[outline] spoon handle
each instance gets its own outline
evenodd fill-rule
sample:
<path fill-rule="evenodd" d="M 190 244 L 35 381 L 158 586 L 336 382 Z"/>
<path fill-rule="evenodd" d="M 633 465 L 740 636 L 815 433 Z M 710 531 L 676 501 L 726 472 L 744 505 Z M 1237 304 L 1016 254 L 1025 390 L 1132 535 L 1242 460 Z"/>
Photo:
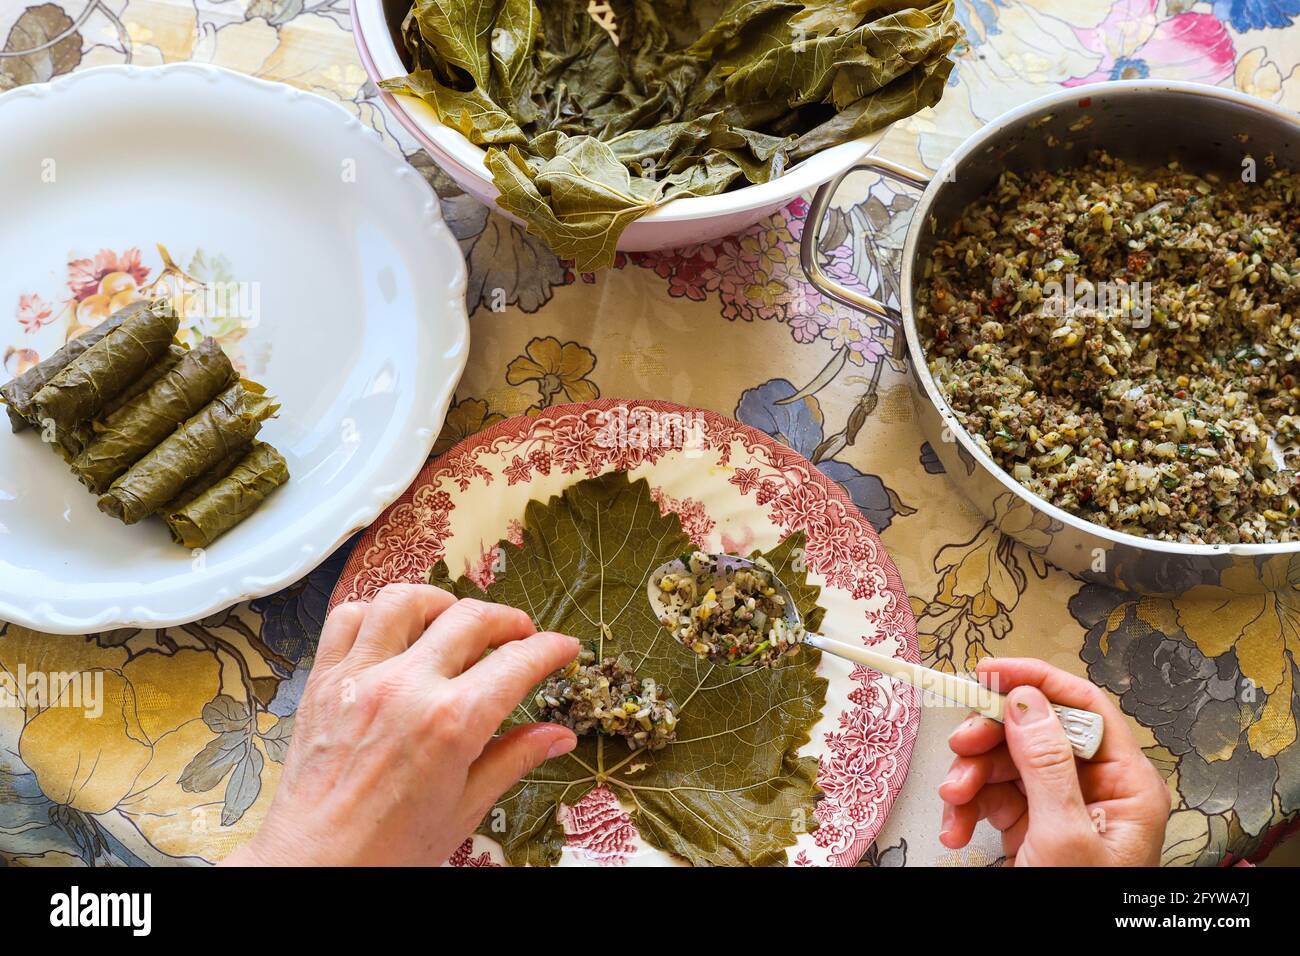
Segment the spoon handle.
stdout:
<path fill-rule="evenodd" d="M 970 708 L 983 715 L 998 721 L 1003 722 L 1006 700 L 1004 696 L 973 680 L 939 671 L 882 654 L 878 652 L 829 639 L 821 635 L 810 634 L 806 636 L 806 643 L 825 652 L 866 666 L 918 688 Z M 1100 715 L 1085 710 L 1052 704 L 1076 755 L 1083 759 L 1089 759 L 1095 755 L 1102 741 L 1104 722 Z"/>

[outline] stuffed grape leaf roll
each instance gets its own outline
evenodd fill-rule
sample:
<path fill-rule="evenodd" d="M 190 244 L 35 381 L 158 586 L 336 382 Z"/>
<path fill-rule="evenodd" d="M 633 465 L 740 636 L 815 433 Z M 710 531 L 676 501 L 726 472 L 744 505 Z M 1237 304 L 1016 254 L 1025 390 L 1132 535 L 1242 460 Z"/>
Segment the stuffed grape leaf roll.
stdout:
<path fill-rule="evenodd" d="M 185 486 L 179 494 L 159 512 L 165 516 L 180 510 L 208 489 L 226 477 L 244 457 L 249 451 L 249 444 L 236 449 L 211 468 Z"/>
<path fill-rule="evenodd" d="M 256 384 L 241 381 L 232 385 L 185 422 L 117 479 L 97 501 L 100 510 L 130 524 L 160 510 L 188 484 L 255 437 L 263 421 L 275 413 L 278 407 Z"/>
<path fill-rule="evenodd" d="M 96 494 L 103 493 L 113 481 L 160 443 L 178 427 L 236 381 L 237 373 L 215 339 L 205 338 L 199 345 L 185 353 L 180 361 L 145 391 L 102 420 L 93 423 L 93 439 L 72 462 L 73 470 L 81 481 Z"/>
<path fill-rule="evenodd" d="M 94 426 L 149 389 L 159 379 L 174 367 L 189 352 L 184 346 L 173 344 L 168 352 L 131 386 L 106 406 L 97 419 L 85 422 L 68 431 L 55 435 L 56 446 L 65 460 L 71 463 L 95 438 Z"/>
<path fill-rule="evenodd" d="M 255 443 L 229 474 L 177 509 L 163 515 L 175 541 L 188 548 L 205 547 L 252 514 L 273 491 L 289 480 L 289 472 L 284 457 L 269 444 L 260 441 Z"/>
<path fill-rule="evenodd" d="M 0 387 L 0 401 L 5 402 L 13 431 L 18 432 L 30 425 L 30 402 L 37 392 L 86 350 L 100 341 L 132 315 L 141 310 L 149 307 L 149 301 L 141 301 L 127 306 L 103 320 L 100 324 L 69 341 L 61 348 L 14 379 Z"/>
<path fill-rule="evenodd" d="M 32 397 L 28 417 L 34 424 L 53 425 L 57 432 L 71 431 L 79 424 L 99 414 L 112 400 L 125 391 L 167 353 L 179 328 L 178 316 L 165 299 L 157 299 L 136 310 L 100 340 L 85 350 L 52 378 Z"/>

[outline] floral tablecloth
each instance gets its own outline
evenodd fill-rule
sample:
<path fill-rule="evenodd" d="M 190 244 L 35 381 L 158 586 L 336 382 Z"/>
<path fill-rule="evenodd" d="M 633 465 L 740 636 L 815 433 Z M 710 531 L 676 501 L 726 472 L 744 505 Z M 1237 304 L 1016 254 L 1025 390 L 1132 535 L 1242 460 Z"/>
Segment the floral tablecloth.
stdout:
<path fill-rule="evenodd" d="M 494 421 L 551 404 L 605 397 L 659 397 L 721 411 L 778 437 L 807 455 L 846 490 L 880 532 L 908 586 L 927 663 L 963 672 L 987 654 L 1038 656 L 1090 678 L 1113 692 L 1175 796 L 1164 859 L 1171 864 L 1210 864 L 1263 855 L 1300 820 L 1300 763 L 1294 669 L 1300 645 L 1300 559 L 1274 558 L 1169 599 L 1142 599 L 1079 582 L 1004 536 L 955 497 L 914 422 L 905 379 L 888 361 L 879 325 L 822 298 L 802 280 L 796 256 L 807 203 L 803 199 L 741 235 L 692 249 L 626 256 L 602 275 L 577 274 L 530 237 L 456 189 L 379 106 L 353 49 L 346 0 L 70 0 L 36 5 L 0 0 L 0 90 L 107 63 L 207 62 L 292 84 L 338 101 L 376 129 L 433 181 L 470 266 L 473 353 L 436 452 Z M 192 624 L 160 631 L 54 637 L 5 624 L 0 634 L 0 669 L 104 672 L 105 716 L 93 719 L 71 708 L 0 708 L 0 860 L 15 864 L 150 864 L 217 861 L 257 829 L 275 789 L 293 715 L 346 547 L 294 587 Z M 1220 84 L 1300 108 L 1300 0 L 956 0 L 967 37 L 943 103 L 881 136 L 880 153 L 934 170 L 961 139 L 999 113 L 1050 89 L 1110 78 L 1156 76 Z M 986 865 L 1000 857 L 995 833 L 983 828 L 970 848 L 955 854 L 938 844 L 938 785 L 949 761 L 944 739 L 962 712 L 926 710 L 906 786 L 866 865 Z M 82 248 L 69 256 L 67 282 L 0 304 L 0 344 L 8 370 L 31 358 L 24 338 L 58 315 L 103 304 L 168 267 L 142 236 L 139 248 Z M 913 196 L 865 179 L 850 181 L 836 206 L 828 251 L 834 271 L 890 289 Z M 227 743 L 245 755 L 233 769 L 221 763 Z M 879 401 L 866 397 L 879 369 Z M 1255 595 L 1256 576 L 1275 588 Z"/>

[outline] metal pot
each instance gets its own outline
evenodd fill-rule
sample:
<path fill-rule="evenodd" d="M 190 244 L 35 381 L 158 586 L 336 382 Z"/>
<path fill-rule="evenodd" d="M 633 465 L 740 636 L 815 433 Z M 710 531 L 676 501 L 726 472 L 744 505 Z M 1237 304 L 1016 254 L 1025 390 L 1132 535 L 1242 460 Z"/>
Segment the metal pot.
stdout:
<path fill-rule="evenodd" d="M 915 319 L 914 302 L 935 237 L 961 215 L 965 207 L 989 191 L 1006 168 L 1022 173 L 1044 168 L 1065 168 L 1083 164 L 1092 150 L 1103 149 L 1130 162 L 1148 166 L 1176 159 L 1189 168 L 1226 177 L 1241 176 L 1246 163 L 1257 163 L 1259 179 L 1266 176 L 1265 156 L 1273 153 L 1280 167 L 1300 168 L 1300 116 L 1252 97 L 1200 84 L 1142 80 L 1109 82 L 1056 92 L 1008 112 L 967 139 L 933 178 L 882 159 L 869 158 L 817 190 L 802 241 L 802 263 L 810 281 L 830 298 L 878 317 L 893 330 L 895 358 L 909 355 L 913 395 L 922 430 L 957 488 L 995 525 L 1060 568 L 1088 580 L 1149 594 L 1175 594 L 1199 583 L 1217 582 L 1225 568 L 1250 563 L 1253 571 L 1262 556 L 1300 552 L 1300 543 L 1199 545 L 1155 540 L 1112 530 L 1056 508 L 1018 483 L 988 456 L 958 422 L 930 374 Z M 871 171 L 923 192 L 913 212 L 902 255 L 899 310 L 834 281 L 821 268 L 816 252 L 827 207 L 844 178 L 857 170 Z"/>

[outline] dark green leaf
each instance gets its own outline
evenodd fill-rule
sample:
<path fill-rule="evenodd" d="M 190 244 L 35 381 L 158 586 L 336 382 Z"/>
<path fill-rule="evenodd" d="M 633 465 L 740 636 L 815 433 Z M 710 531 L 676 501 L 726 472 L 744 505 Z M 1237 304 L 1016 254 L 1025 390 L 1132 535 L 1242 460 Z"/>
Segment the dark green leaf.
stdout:
<path fill-rule="evenodd" d="M 712 6 L 669 0 L 612 0 L 618 44 L 581 0 L 493 0 L 415 0 L 402 31 L 415 68 L 407 77 L 384 80 L 385 89 L 423 97 L 445 123 L 487 149 L 486 163 L 500 192 L 498 204 L 527 222 L 529 230 L 584 271 L 611 264 L 621 232 L 632 222 L 673 199 L 719 192 L 781 176 L 790 163 L 833 145 L 847 142 L 938 102 L 952 65 L 947 55 L 960 35 L 951 0 L 940 0 L 923 11 L 902 0 L 730 0 L 718 15 L 705 19 Z"/>
<path fill-rule="evenodd" d="M 279 487 L 288 481 L 289 473 L 286 461 L 280 453 L 267 443 L 254 441 L 247 452 L 229 472 L 176 510 L 164 509 L 163 516 L 174 539 L 186 548 L 206 547 L 223 534 L 247 518 Z"/>
<path fill-rule="evenodd" d="M 251 442 L 265 419 L 275 414 L 279 406 L 266 396 L 262 388 L 251 382 L 236 382 L 182 424 L 116 480 L 98 500 L 100 510 L 131 524 L 163 508 L 189 484 Z"/>
<path fill-rule="evenodd" d="M 71 463 L 74 474 L 96 494 L 102 494 L 112 482 L 189 418 L 237 379 L 237 374 L 217 340 L 209 337 L 190 349 L 144 392 L 92 425 L 88 443 Z"/>
<path fill-rule="evenodd" d="M 127 317 L 105 336 L 75 357 L 40 389 L 30 400 L 31 418 L 34 422 L 51 423 L 61 432 L 72 430 L 104 409 L 108 403 L 125 390 L 168 352 L 179 327 L 179 318 L 168 302 L 160 299 L 144 307 L 133 304 L 122 310 Z"/>
<path fill-rule="evenodd" d="M 619 740 L 586 737 L 572 755 L 549 761 L 504 796 L 479 829 L 500 842 L 512 863 L 551 864 L 558 860 L 564 837 L 555 812 L 560 803 L 574 804 L 602 779 L 624 803 L 645 840 L 699 865 L 778 864 L 801 831 L 814 829 L 817 760 L 797 755 L 824 706 L 826 682 L 815 675 L 818 653 L 807 648 L 772 670 L 739 670 L 711 665 L 681 646 L 659 625 L 644 595 L 649 572 L 692 547 L 675 515 L 662 516 L 644 479 L 632 482 L 621 472 L 578 483 L 548 502 L 529 502 L 521 547 L 503 541 L 504 569 L 487 591 L 485 598 L 527 610 L 539 628 L 577 635 L 600 655 L 617 655 L 668 690 L 680 716 L 676 742 L 657 752 L 631 751 Z M 807 585 L 800 561 L 803 536 L 792 536 L 768 554 L 808 620 L 815 626 L 823 614 L 816 604 L 819 589 Z M 452 588 L 458 596 L 484 595 L 466 578 L 450 583 L 444 564 L 432 570 L 430 580 Z M 531 695 L 507 724 L 530 722 Z"/>

